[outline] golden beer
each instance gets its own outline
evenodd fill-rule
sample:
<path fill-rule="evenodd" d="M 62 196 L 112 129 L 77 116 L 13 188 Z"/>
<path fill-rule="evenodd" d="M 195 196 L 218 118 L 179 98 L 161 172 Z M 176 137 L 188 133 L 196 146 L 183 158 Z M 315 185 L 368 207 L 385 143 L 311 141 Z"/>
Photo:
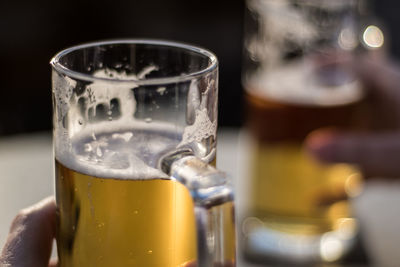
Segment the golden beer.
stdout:
<path fill-rule="evenodd" d="M 141 180 L 102 178 L 86 175 L 67 168 L 60 163 L 56 161 L 56 177 L 57 199 L 59 210 L 59 228 L 58 232 L 59 248 L 59 254 L 61 266 L 181 266 L 185 263 L 196 259 L 196 239 L 192 200 L 186 188 L 178 182 L 162 179 L 151 179 Z"/>
<path fill-rule="evenodd" d="M 250 167 L 249 211 L 243 227 L 246 235 L 260 227 L 276 233 L 280 233 L 286 236 L 321 236 L 325 233 L 342 230 L 352 236 L 357 232 L 357 225 L 352 216 L 348 198 L 357 194 L 360 189 L 360 173 L 355 167 L 347 164 L 323 164 L 312 157 L 306 150 L 304 146 L 305 139 L 315 130 L 322 128 L 349 128 L 355 126 L 357 119 L 356 115 L 360 107 L 360 98 L 342 103 L 329 104 L 329 93 L 326 102 L 305 102 L 290 98 L 286 100 L 268 95 L 264 89 L 248 87 L 246 92 L 247 124 L 251 138 Z M 328 87 L 320 90 L 330 90 Z"/>
<path fill-rule="evenodd" d="M 158 151 L 177 144 L 169 135 L 150 131 L 134 130 L 110 135 L 101 133 L 97 138 L 88 136 L 75 138 L 73 148 L 76 158 L 65 162 L 56 158 L 56 191 L 58 211 L 58 224 L 57 237 L 60 266 L 192 266 L 197 257 L 195 221 L 192 197 L 184 185 L 160 173 L 160 177 L 151 177 L 146 171 L 148 167 L 140 164 L 130 166 L 123 163 L 136 153 L 141 153 L 149 165 Z M 212 216 L 225 220 L 222 236 L 226 239 L 222 244 L 227 248 L 222 256 L 223 261 L 234 260 L 235 243 L 234 239 L 233 204 L 229 202 L 209 209 Z M 144 176 L 132 177 L 121 176 L 124 172 L 123 166 L 127 168 L 126 172 L 142 174 Z M 117 177 L 109 177 L 112 172 L 118 173 Z M 120 154 L 117 158 L 120 162 L 114 162 L 116 153 Z M 104 170 L 104 176 L 99 178 L 102 170 Z M 144 147 L 149 150 L 146 157 Z M 112 170 L 112 164 L 117 164 Z M 130 136 L 129 141 L 125 136 Z"/>

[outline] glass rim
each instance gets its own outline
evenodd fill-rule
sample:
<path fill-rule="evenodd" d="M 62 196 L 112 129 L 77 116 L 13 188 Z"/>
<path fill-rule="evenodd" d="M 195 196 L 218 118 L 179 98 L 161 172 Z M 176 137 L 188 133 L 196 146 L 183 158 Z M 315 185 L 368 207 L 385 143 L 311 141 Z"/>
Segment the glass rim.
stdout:
<path fill-rule="evenodd" d="M 201 76 L 207 73 L 209 73 L 218 68 L 218 60 L 215 54 L 207 49 L 194 45 L 181 42 L 156 39 L 114 39 L 112 40 L 106 40 L 83 43 L 84 44 L 77 45 L 64 49 L 59 52 L 50 60 L 50 64 L 53 69 L 58 72 L 72 78 L 89 82 L 94 82 L 99 81 L 111 83 L 133 83 L 137 85 L 154 85 L 175 83 L 188 81 Z M 132 79 L 123 79 L 99 77 L 73 70 L 60 63 L 60 59 L 70 53 L 81 49 L 101 46 L 104 45 L 111 45 L 113 44 L 146 44 L 163 47 L 179 48 L 180 49 L 190 51 L 206 57 L 210 60 L 209 64 L 204 68 L 197 71 L 186 73 L 183 75 L 179 75 L 156 78 Z"/>

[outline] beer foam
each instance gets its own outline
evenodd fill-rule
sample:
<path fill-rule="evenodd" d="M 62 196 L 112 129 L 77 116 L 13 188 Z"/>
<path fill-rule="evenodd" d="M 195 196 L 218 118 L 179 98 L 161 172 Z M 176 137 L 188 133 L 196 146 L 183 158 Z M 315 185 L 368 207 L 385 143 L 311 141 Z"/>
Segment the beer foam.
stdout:
<path fill-rule="evenodd" d="M 130 82 L 119 83 L 114 81 L 100 80 L 87 84 L 80 94 L 73 94 L 73 89 L 77 87 L 77 81 L 67 77 L 56 77 L 52 80 L 58 83 L 53 86 L 59 112 L 58 117 L 67 118 L 68 125 L 63 125 L 64 121 L 58 121 L 55 133 L 55 158 L 64 165 L 79 172 L 94 176 L 123 179 L 135 179 L 166 178 L 165 174 L 155 168 L 155 159 L 145 158 L 140 158 L 136 153 L 137 147 L 137 133 L 141 131 L 161 131 L 169 128 L 165 125 L 146 124 L 136 120 L 133 116 L 136 110 L 136 102 L 132 90 L 138 86 L 133 80 L 142 79 L 152 71 L 157 70 L 157 66 L 149 66 L 137 74 L 128 74 L 124 71 L 119 72 L 108 68 L 95 71 L 92 76 L 99 78 L 111 78 L 115 80 L 129 80 Z M 111 110 L 111 99 L 119 100 L 120 116 L 119 120 L 88 123 L 89 116 L 96 116 L 96 106 L 100 104 L 105 106 L 106 110 Z M 159 146 L 160 150 L 164 149 L 161 143 L 152 142 L 147 146 L 157 150 L 155 146 Z M 84 105 L 83 114 L 78 101 L 82 101 Z M 155 158 L 158 151 L 153 151 Z M 64 129 L 68 127 L 68 132 Z"/>
<path fill-rule="evenodd" d="M 215 149 L 213 146 L 210 151 L 201 143 L 211 137 L 213 137 L 216 141 L 217 125 L 217 118 L 210 118 L 209 114 L 210 112 L 216 114 L 217 107 L 216 103 L 214 107 L 207 107 L 207 104 L 211 102 L 208 98 L 213 93 L 209 92 L 216 86 L 214 79 L 207 80 L 204 92 L 200 93 L 198 82 L 195 80 L 192 81 L 189 88 L 188 95 L 186 115 L 188 126 L 184 128 L 182 139 L 178 147 L 189 147 L 194 151 L 197 156 L 206 161 L 215 156 Z"/>
<path fill-rule="evenodd" d="M 109 69 L 97 70 L 93 75 L 99 78 L 113 78 L 113 81 L 102 79 L 82 85 L 68 77 L 58 76 L 54 79 L 60 85 L 53 91 L 56 97 L 57 107 L 61 111 L 55 118 L 64 118 L 54 122 L 59 125 L 55 127 L 54 136 L 55 157 L 61 163 L 67 167 L 86 174 L 99 177 L 123 179 L 140 179 L 167 178 L 169 177 L 158 169 L 159 159 L 167 153 L 181 147 L 192 149 L 194 153 L 203 159 L 215 154 L 214 147 L 206 148 L 202 141 L 212 136 L 216 137 L 217 122 L 215 117 L 213 122 L 209 117 L 206 105 L 208 101 L 208 91 L 213 85 L 211 80 L 201 98 L 193 92 L 189 98 L 197 97 L 199 101 L 193 108 L 194 115 L 186 127 L 173 123 L 160 122 L 155 120 L 151 121 L 135 118 L 137 104 L 133 92 L 138 85 L 134 80 L 143 79 L 148 74 L 158 69 L 157 66 L 149 66 L 137 74 L 127 74 L 123 71 L 119 72 Z M 100 104 L 108 113 L 110 119 L 90 120 L 91 117 L 96 119 L 96 110 Z M 118 101 L 119 115 L 116 119 L 112 117 L 112 101 Z M 191 81 L 190 90 L 200 92 L 197 82 Z M 166 87 L 160 86 L 157 91 L 161 96 L 165 94 Z M 62 93 L 67 88 L 68 94 Z M 121 83 L 117 80 L 126 80 Z"/>
<path fill-rule="evenodd" d="M 128 125 L 117 121 L 113 122 L 104 122 L 89 126 L 74 136 L 71 140 L 71 146 L 69 151 L 63 151 L 56 148 L 56 159 L 64 165 L 79 172 L 98 177 L 122 179 L 148 179 L 161 178 L 166 179 L 169 177 L 157 168 L 160 158 L 170 151 L 175 149 L 182 137 L 182 130 L 170 124 L 164 123 L 146 123 L 137 121 L 132 129 L 132 124 Z"/>
<path fill-rule="evenodd" d="M 246 85 L 248 91 L 252 94 L 264 98 L 272 99 L 284 103 L 318 106 L 333 106 L 349 104 L 359 101 L 364 95 L 360 82 L 352 78 L 350 74 L 344 71 L 338 71 L 331 74 L 327 73 L 326 76 L 318 76 L 310 64 L 297 63 L 289 65 L 284 68 L 279 68 L 275 70 L 264 70 L 259 72 L 264 74 L 255 75 Z M 329 79 L 337 82 L 330 82 Z M 329 75 L 335 75 L 330 78 Z"/>
<path fill-rule="evenodd" d="M 356 6 L 353 1 L 342 0 L 334 1 L 327 0 L 301 1 L 297 5 L 293 5 L 291 1 L 287 0 L 274 1 L 252 0 L 247 2 L 249 10 L 257 15 L 257 22 L 259 26 L 259 35 L 269 38 L 247 38 L 246 47 L 250 59 L 256 63 L 258 71 L 245 85 L 251 94 L 263 98 L 273 99 L 279 102 L 305 105 L 330 106 L 349 104 L 360 100 L 363 96 L 360 83 L 347 70 L 341 69 L 340 64 L 334 65 L 342 56 L 344 61 L 348 55 L 343 55 L 357 46 L 357 38 L 354 18 L 348 15 L 349 10 L 354 10 Z M 338 33 L 347 32 L 352 43 L 347 47 L 348 51 L 338 51 L 336 40 Z M 323 19 L 319 17 L 322 11 L 326 15 Z M 331 65 L 326 64 L 328 60 L 332 60 Z M 323 45 L 319 45 L 323 39 Z"/>
<path fill-rule="evenodd" d="M 208 116 L 207 109 L 200 110 L 195 110 L 195 120 L 194 124 L 187 127 L 185 127 L 182 140 L 179 146 L 192 142 L 196 142 L 200 143 L 202 140 L 211 136 L 216 136 L 217 126 L 216 121 L 212 122 Z"/>
<path fill-rule="evenodd" d="M 151 65 L 144 67 L 141 71 L 136 74 L 135 73 L 131 73 L 127 74 L 125 70 L 119 71 L 117 71 L 113 69 L 107 68 L 96 70 L 93 74 L 94 77 L 101 78 L 111 78 L 114 80 L 129 80 L 131 81 L 143 79 L 150 73 L 159 69 L 156 65 Z"/>

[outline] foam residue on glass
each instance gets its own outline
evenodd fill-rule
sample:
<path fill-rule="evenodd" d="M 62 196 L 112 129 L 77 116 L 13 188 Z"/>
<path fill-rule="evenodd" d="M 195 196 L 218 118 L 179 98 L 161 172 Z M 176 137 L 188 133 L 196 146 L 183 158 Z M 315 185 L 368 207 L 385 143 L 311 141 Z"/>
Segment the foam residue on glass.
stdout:
<path fill-rule="evenodd" d="M 350 61 L 349 55 L 359 44 L 356 27 L 357 23 L 348 11 L 356 2 L 343 0 L 337 1 L 320 0 L 312 1 L 299 1 L 300 5 L 296 5 L 289 0 L 275 1 L 250 0 L 248 4 L 250 11 L 257 15 L 258 30 L 259 34 L 246 40 L 246 48 L 250 59 L 257 67 L 257 71 L 245 80 L 246 89 L 251 94 L 285 103 L 326 106 L 343 105 L 360 100 L 363 96 L 361 85 L 354 77 L 347 65 Z M 258 38 L 262 35 L 269 38 Z"/>
<path fill-rule="evenodd" d="M 215 147 L 212 148 L 212 151 L 207 151 L 206 146 L 201 143 L 208 138 L 212 138 L 216 139 L 217 127 L 217 121 L 215 117 L 212 121 L 208 114 L 207 103 L 209 102 L 208 98 L 211 90 L 216 87 L 215 81 L 211 79 L 207 81 L 207 84 L 204 92 L 200 93 L 197 80 L 193 80 L 190 85 L 188 93 L 186 120 L 187 120 L 188 126 L 184 128 L 182 135 L 182 139 L 178 146 L 179 147 L 188 147 L 198 156 L 207 161 L 215 156 Z"/>
<path fill-rule="evenodd" d="M 138 119 L 134 115 L 138 106 L 133 92 L 138 86 L 133 82 L 128 82 L 119 83 L 114 81 L 125 80 L 145 79 L 147 74 L 157 70 L 157 66 L 149 66 L 137 74 L 129 74 L 109 69 L 98 70 L 92 74 L 100 78 L 113 78 L 113 82 L 100 79 L 90 83 L 83 83 L 53 72 L 55 85 L 54 94 L 58 114 L 56 118 L 64 118 L 57 121 L 55 144 L 56 158 L 65 165 L 70 168 L 90 175 L 122 179 L 134 179 L 169 178 L 157 168 L 158 160 L 165 154 L 180 147 L 188 147 L 193 150 L 203 147 L 200 143 L 211 136 L 216 137 L 216 121 L 210 120 L 205 103 L 207 97 L 199 92 L 197 82 L 192 81 L 188 94 L 198 98 L 197 104 L 188 98 L 188 113 L 190 104 L 193 103 L 191 119 L 185 127 L 172 123 L 154 120 Z M 154 91 L 162 97 L 166 92 L 166 88 L 162 86 Z"/>
<path fill-rule="evenodd" d="M 285 103 L 308 105 L 327 106 L 343 105 L 359 101 L 364 95 L 360 82 L 357 80 L 353 80 L 349 73 L 344 70 L 337 69 L 332 71 L 328 70 L 324 73 L 322 68 L 319 72 L 313 68 L 312 64 L 305 62 L 298 62 L 297 64 L 293 64 L 280 68 L 272 69 L 252 78 L 247 83 L 247 87 L 252 93 L 261 97 L 271 99 Z"/>

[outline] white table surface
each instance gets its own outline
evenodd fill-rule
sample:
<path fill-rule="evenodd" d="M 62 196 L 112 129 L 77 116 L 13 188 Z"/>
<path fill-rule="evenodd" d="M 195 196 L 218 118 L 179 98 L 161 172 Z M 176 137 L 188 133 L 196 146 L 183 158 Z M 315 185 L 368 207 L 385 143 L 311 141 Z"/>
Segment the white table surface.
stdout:
<path fill-rule="evenodd" d="M 49 195 L 54 194 L 53 171 L 53 163 L 50 133 L 36 133 L 0 138 L 0 247 L 4 244 L 11 221 L 19 210 L 36 202 Z M 363 193 L 352 202 L 357 216 L 362 222 L 364 234 L 365 247 L 372 262 L 371 266 L 384 267 L 400 267 L 400 180 L 398 181 L 370 181 L 366 183 Z M 241 184 L 240 178 L 242 170 L 240 164 L 241 158 L 240 132 L 236 129 L 223 128 L 219 129 L 218 143 L 217 164 L 219 168 L 227 172 L 233 179 L 235 185 Z M 241 208 L 240 203 L 243 195 L 237 191 L 238 213 Z M 239 258 L 238 267 L 260 266 L 242 263 Z"/>

